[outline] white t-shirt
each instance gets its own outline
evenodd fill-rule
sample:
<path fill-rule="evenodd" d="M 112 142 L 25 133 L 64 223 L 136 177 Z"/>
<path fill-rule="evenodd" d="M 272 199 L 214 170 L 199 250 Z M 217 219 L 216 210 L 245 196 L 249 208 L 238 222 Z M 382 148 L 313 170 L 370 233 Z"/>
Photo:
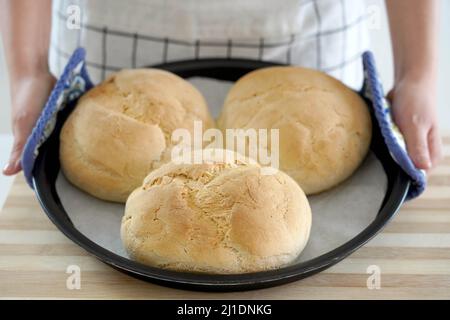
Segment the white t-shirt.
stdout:
<path fill-rule="evenodd" d="M 87 49 L 87 65 L 93 82 L 99 82 L 111 72 L 124 68 L 148 66 L 178 60 L 212 57 L 245 58 L 293 64 L 322 70 L 342 80 L 351 87 L 360 88 L 362 81 L 362 68 L 361 55 L 369 46 L 365 1 L 357 0 L 162 0 L 94 0 L 54 1 L 50 59 L 50 68 L 54 74 L 59 75 L 73 50 L 79 45 Z M 80 16 L 79 29 L 75 19 Z"/>

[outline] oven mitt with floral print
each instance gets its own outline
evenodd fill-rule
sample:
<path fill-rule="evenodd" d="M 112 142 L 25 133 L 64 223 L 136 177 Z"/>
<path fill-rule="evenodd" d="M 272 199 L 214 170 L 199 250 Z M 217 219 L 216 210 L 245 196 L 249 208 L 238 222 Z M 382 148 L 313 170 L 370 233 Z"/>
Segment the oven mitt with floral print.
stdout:
<path fill-rule="evenodd" d="M 375 117 L 380 127 L 381 133 L 393 159 L 411 179 L 411 184 L 407 196 L 407 200 L 417 197 L 425 190 L 426 184 L 426 176 L 425 171 L 416 168 L 406 150 L 404 138 L 393 120 L 388 100 L 385 98 L 382 85 L 378 75 L 373 55 L 370 51 L 363 54 L 364 80 L 364 84 L 361 93 L 367 99 L 372 102 L 372 106 Z"/>
<path fill-rule="evenodd" d="M 82 48 L 78 48 L 73 53 L 64 69 L 62 74 L 56 83 L 30 136 L 29 136 L 23 151 L 21 162 L 23 170 L 27 183 L 34 189 L 32 177 L 34 165 L 36 159 L 39 153 L 39 149 L 44 142 L 50 137 L 56 125 L 57 117 L 58 113 L 70 104 L 79 98 L 79 97 L 93 86 L 86 69 L 85 58 L 85 50 Z"/>

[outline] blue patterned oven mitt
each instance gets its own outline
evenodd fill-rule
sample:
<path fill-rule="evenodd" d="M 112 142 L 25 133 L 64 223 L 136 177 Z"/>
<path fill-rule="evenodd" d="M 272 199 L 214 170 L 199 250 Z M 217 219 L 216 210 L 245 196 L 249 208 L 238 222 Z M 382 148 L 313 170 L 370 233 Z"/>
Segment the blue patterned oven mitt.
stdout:
<path fill-rule="evenodd" d="M 48 139 L 55 127 L 58 113 L 68 105 L 70 105 L 93 86 L 86 69 L 85 58 L 85 49 L 79 48 L 74 52 L 65 68 L 63 73 L 57 82 L 25 146 L 22 158 L 22 165 L 25 177 L 29 185 L 33 188 L 32 179 L 32 174 L 35 160 L 38 155 L 40 146 Z M 376 120 L 378 121 L 385 142 L 393 158 L 406 173 L 410 176 L 412 183 L 406 199 L 411 199 L 421 194 L 425 188 L 426 184 L 426 180 L 425 173 L 414 166 L 406 151 L 404 140 L 400 132 L 393 122 L 388 102 L 384 97 L 383 90 L 377 73 L 373 56 L 370 52 L 363 53 L 363 61 L 365 78 L 362 95 L 371 101 Z"/>
<path fill-rule="evenodd" d="M 55 127 L 58 113 L 73 101 L 77 100 L 80 96 L 93 87 L 92 83 L 87 72 L 85 62 L 85 50 L 82 48 L 78 48 L 74 52 L 68 62 L 61 76 L 56 83 L 30 136 L 29 136 L 23 152 L 21 162 L 23 170 L 27 182 L 33 189 L 32 176 L 35 159 L 37 158 L 41 145 L 49 138 Z"/>
<path fill-rule="evenodd" d="M 364 78 L 364 84 L 361 94 L 372 102 L 373 111 L 380 128 L 383 137 L 392 157 L 397 163 L 411 179 L 411 184 L 406 199 L 409 200 L 418 196 L 425 190 L 426 184 L 426 176 L 425 171 L 416 168 L 406 150 L 406 145 L 403 136 L 393 121 L 389 103 L 385 97 L 382 85 L 378 75 L 373 54 L 370 51 L 363 54 Z"/>

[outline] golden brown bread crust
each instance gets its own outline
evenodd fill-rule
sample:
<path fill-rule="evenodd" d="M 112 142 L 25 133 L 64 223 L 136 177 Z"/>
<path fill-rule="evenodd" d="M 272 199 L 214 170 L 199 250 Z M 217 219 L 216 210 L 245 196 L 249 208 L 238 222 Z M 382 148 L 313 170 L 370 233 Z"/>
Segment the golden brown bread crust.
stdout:
<path fill-rule="evenodd" d="M 292 262 L 302 251 L 308 239 L 311 225 L 311 213 L 307 198 L 298 185 L 286 174 L 279 172 L 274 175 L 261 175 L 260 166 L 256 164 L 223 161 L 207 164 L 177 164 L 170 162 L 153 171 L 144 181 L 143 185 L 132 193 L 127 201 L 121 229 L 121 235 L 124 246 L 131 257 L 144 264 L 177 270 L 213 273 L 238 273 L 259 271 L 277 268 Z"/>
<path fill-rule="evenodd" d="M 339 81 L 321 72 L 299 67 L 270 67 L 249 73 L 237 81 L 228 94 L 221 114 L 218 120 L 218 125 L 222 131 L 228 128 L 274 128 L 280 130 L 280 169 L 288 174 L 298 182 L 306 194 L 314 194 L 328 189 L 343 181 L 353 173 L 365 157 L 370 146 L 372 127 L 369 111 L 364 101 L 354 92 Z"/>
<path fill-rule="evenodd" d="M 142 183 L 143 178 L 152 170 L 170 159 L 171 134 L 174 129 L 185 128 L 192 132 L 194 120 L 202 120 L 204 129 L 215 126 L 202 95 L 190 83 L 175 75 L 165 71 L 154 69 L 137 69 L 135 70 L 122 70 L 88 92 L 80 99 L 76 107 L 63 126 L 60 136 L 60 158 L 62 169 L 68 180 L 81 189 L 100 199 L 119 202 L 125 202 L 129 194 Z"/>

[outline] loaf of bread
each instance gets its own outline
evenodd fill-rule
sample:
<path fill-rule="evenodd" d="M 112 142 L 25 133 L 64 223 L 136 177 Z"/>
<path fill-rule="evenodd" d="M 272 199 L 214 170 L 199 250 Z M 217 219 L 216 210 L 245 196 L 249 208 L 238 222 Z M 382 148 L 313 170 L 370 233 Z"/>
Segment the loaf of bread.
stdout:
<path fill-rule="evenodd" d="M 328 189 L 340 183 L 354 172 L 366 156 L 371 141 L 372 127 L 370 114 L 366 104 L 360 96 L 338 80 L 318 71 L 299 67 L 269 67 L 252 72 L 239 79 L 230 90 L 218 121 L 218 126 L 224 131 L 229 128 L 279 129 L 279 159 L 280 169 L 296 180 L 306 194 L 314 194 Z"/>
<path fill-rule="evenodd" d="M 151 172 L 145 179 L 142 185 L 131 194 L 126 203 L 125 215 L 122 220 L 121 235 L 124 246 L 131 258 L 147 265 L 181 271 L 228 274 L 261 271 L 277 268 L 290 263 L 301 253 L 308 240 L 311 224 L 311 213 L 307 198 L 296 182 L 287 175 L 279 171 L 273 175 L 262 175 L 260 166 L 254 163 L 215 157 L 212 162 L 204 157 L 203 163 L 189 164 L 170 162 Z"/>
<path fill-rule="evenodd" d="M 75 109 L 68 118 L 63 127 L 60 136 L 60 160 L 62 169 L 68 180 L 81 189 L 94 196 L 104 200 L 119 202 L 125 202 L 129 194 L 140 185 L 148 173 L 170 159 L 171 134 L 174 129 L 185 128 L 192 133 L 195 120 L 202 121 L 204 129 L 215 126 L 203 97 L 190 83 L 172 73 L 155 69 L 137 69 L 135 70 L 123 70 L 112 75 L 108 79 L 85 94 L 79 101 Z"/>

